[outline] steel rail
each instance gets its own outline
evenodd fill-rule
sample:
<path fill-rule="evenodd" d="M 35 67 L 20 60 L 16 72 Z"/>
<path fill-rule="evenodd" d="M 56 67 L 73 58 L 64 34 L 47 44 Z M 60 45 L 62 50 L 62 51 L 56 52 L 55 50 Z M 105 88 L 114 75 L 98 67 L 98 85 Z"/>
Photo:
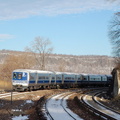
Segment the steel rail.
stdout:
<path fill-rule="evenodd" d="M 117 120 L 111 116 L 109 116 L 109 115 L 102 112 L 101 112 L 95 108 L 85 102 L 84 99 L 85 95 L 83 95 L 80 100 L 81 102 L 85 107 L 86 108 L 91 112 L 92 112 L 104 119 L 111 120 Z"/>
<path fill-rule="evenodd" d="M 102 106 L 102 107 L 106 107 L 105 108 L 114 112 L 118 114 L 120 114 L 120 112 L 117 111 L 103 104 L 96 100 L 96 96 L 99 96 L 97 95 L 103 92 L 97 92 L 96 94 L 92 96 L 93 101 Z"/>
<path fill-rule="evenodd" d="M 60 100 L 60 104 L 63 109 L 73 120 L 78 120 L 73 116 L 65 108 L 63 104 L 63 101 L 65 97 L 67 97 L 68 95 L 73 94 L 73 92 L 67 94 L 67 91 L 65 95 L 63 95 L 63 98 Z M 51 96 L 49 99 L 46 100 L 46 102 L 45 102 L 45 110 L 48 117 L 50 118 L 50 120 L 55 120 L 53 117 L 50 113 L 47 107 L 47 103 L 50 99 L 52 99 L 52 97 L 54 97 L 63 93 L 56 94 L 56 95 Z M 67 94 L 67 95 L 66 94 Z"/>
<path fill-rule="evenodd" d="M 65 97 L 69 96 L 71 94 L 71 95 L 75 93 L 72 93 L 72 94 L 70 93 L 70 94 L 68 94 L 67 96 L 65 96 L 61 99 L 61 105 L 65 112 L 71 117 L 73 118 L 73 120 L 76 120 L 76 118 L 72 116 L 65 108 L 63 104 L 63 99 L 65 99 Z"/>
<path fill-rule="evenodd" d="M 47 116 L 51 119 L 49 120 L 54 120 L 52 116 L 49 112 L 49 111 L 47 107 L 47 102 L 54 96 L 50 97 L 50 98 L 46 100 L 45 105 L 45 109 Z"/>

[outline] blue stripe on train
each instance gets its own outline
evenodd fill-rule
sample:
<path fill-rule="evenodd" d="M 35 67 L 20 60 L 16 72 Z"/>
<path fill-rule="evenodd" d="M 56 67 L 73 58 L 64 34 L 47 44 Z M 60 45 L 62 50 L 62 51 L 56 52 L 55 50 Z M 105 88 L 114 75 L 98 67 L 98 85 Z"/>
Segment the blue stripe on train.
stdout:
<path fill-rule="evenodd" d="M 49 83 L 49 80 L 41 80 L 36 83 Z M 64 81 L 64 83 L 75 83 L 75 81 L 74 80 L 70 81 L 66 81 L 68 80 Z M 62 83 L 62 80 L 56 80 L 56 84 L 57 83 Z M 35 81 L 29 81 L 29 83 L 35 83 Z M 52 80 L 51 83 L 54 83 L 55 81 L 55 80 Z"/>
<path fill-rule="evenodd" d="M 71 81 L 65 80 L 64 83 L 75 83 L 75 80 L 69 80 Z"/>
<path fill-rule="evenodd" d="M 54 83 L 55 81 L 56 80 L 51 80 L 51 83 Z"/>
<path fill-rule="evenodd" d="M 56 83 L 62 83 L 62 80 L 56 80 Z"/>
<path fill-rule="evenodd" d="M 43 81 L 38 81 L 38 83 L 49 83 L 49 80 L 44 80 L 46 81 L 41 80 Z M 62 80 L 57 80 L 56 79 L 56 83 L 62 83 Z M 52 80 L 51 83 L 54 83 L 55 81 L 55 80 Z"/>
<path fill-rule="evenodd" d="M 36 83 L 49 83 L 49 80 L 41 80 L 43 81 L 39 81 Z"/>
<path fill-rule="evenodd" d="M 83 81 L 77 81 L 77 83 L 81 83 Z"/>
<path fill-rule="evenodd" d="M 29 81 L 29 83 L 35 83 L 35 81 Z"/>

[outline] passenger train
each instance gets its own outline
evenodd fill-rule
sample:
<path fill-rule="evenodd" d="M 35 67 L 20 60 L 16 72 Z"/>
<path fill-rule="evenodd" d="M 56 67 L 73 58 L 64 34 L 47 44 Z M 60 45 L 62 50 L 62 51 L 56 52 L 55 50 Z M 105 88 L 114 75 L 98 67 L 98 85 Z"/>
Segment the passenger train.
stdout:
<path fill-rule="evenodd" d="M 112 76 L 111 75 L 107 75 L 83 74 L 74 73 L 62 72 L 44 71 L 39 70 L 21 69 L 16 69 L 18 70 L 14 70 L 12 74 L 12 80 L 13 90 L 18 91 L 23 91 L 40 89 L 47 88 L 66 88 L 75 87 L 82 86 L 80 87 L 97 86 L 109 86 L 111 82 L 112 78 Z"/>

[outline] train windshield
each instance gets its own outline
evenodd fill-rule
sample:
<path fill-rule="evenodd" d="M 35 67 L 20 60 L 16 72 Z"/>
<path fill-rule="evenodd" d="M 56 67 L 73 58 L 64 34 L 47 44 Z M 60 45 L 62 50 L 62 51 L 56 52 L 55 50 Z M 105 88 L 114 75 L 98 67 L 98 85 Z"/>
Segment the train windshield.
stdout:
<path fill-rule="evenodd" d="M 13 75 L 13 79 L 22 79 L 22 73 L 20 73 L 14 72 Z"/>

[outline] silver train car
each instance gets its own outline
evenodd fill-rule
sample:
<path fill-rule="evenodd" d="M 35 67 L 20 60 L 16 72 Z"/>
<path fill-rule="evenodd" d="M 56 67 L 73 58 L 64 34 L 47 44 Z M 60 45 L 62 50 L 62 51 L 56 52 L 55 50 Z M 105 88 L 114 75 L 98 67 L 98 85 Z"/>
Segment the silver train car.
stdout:
<path fill-rule="evenodd" d="M 111 84 L 112 76 L 104 75 L 99 75 L 81 74 L 74 73 L 62 72 L 44 71 L 39 70 L 21 69 L 16 69 L 18 70 L 14 70 L 12 74 L 12 80 L 13 90 L 18 91 L 25 91 L 29 90 L 29 91 L 38 89 L 51 88 L 68 88 L 81 86 L 80 87 L 97 86 L 109 86 L 110 82 Z"/>

